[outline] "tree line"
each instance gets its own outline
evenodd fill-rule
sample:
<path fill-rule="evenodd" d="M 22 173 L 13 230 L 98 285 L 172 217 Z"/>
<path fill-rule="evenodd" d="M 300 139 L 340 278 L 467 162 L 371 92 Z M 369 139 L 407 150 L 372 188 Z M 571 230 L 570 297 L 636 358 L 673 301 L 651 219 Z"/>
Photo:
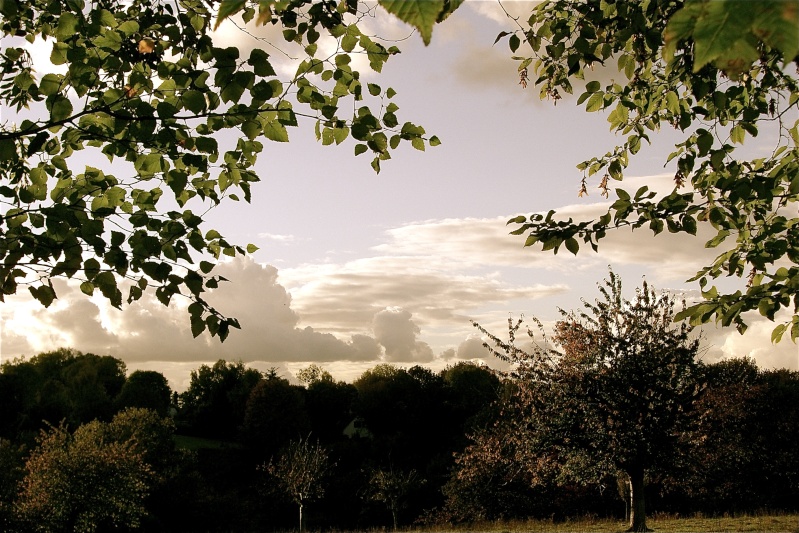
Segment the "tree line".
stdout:
<path fill-rule="evenodd" d="M 551 382 L 548 408 L 531 395 L 545 380 L 532 381 L 528 369 L 504 374 L 464 361 L 436 373 L 419 365 L 406 369 L 381 363 L 350 383 L 338 381 L 314 364 L 298 373 L 299 386 L 272 370 L 263 372 L 224 360 L 195 369 L 186 392 L 172 392 L 162 374 L 151 371 L 126 372 L 120 359 L 64 349 L 4 363 L 0 375 L 0 464 L 0 525 L 7 531 L 245 531 L 288 530 L 300 523 L 314 529 L 349 529 L 437 522 L 454 523 L 532 517 L 557 519 L 586 514 L 623 518 L 630 513 L 630 473 L 614 460 L 642 441 L 656 453 L 645 467 L 647 511 L 723 513 L 763 510 L 795 510 L 799 486 L 799 458 L 795 452 L 799 429 L 799 372 L 759 369 L 751 359 L 733 359 L 710 364 L 691 359 L 692 378 L 670 382 L 661 371 L 647 387 L 660 387 L 662 397 L 689 391 L 686 404 L 670 412 L 660 405 L 645 424 L 627 413 L 604 429 L 592 417 L 604 407 L 583 408 L 579 425 L 573 419 L 581 391 L 572 396 Z M 562 371 L 576 377 L 581 364 L 574 344 Z M 619 398 L 629 402 L 637 385 L 629 380 Z M 612 374 L 601 383 L 611 392 Z"/>

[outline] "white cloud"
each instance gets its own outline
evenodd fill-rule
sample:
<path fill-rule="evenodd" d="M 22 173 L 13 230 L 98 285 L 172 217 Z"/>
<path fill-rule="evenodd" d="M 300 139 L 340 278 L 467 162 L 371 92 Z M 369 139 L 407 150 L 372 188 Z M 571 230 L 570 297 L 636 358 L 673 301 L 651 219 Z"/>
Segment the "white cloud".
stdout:
<path fill-rule="evenodd" d="M 752 357 L 762 368 L 787 368 L 793 370 L 799 370 L 799 346 L 791 340 L 789 334 L 784 335 L 782 341 L 776 344 L 771 343 L 771 334 L 777 324 L 789 320 L 790 314 L 786 312 L 780 313 L 773 322 L 753 312 L 749 312 L 744 317 L 749 329 L 742 335 L 732 328 L 719 328 L 709 325 L 703 326 L 703 333 L 707 340 L 704 344 L 708 347 L 708 352 L 705 357 L 705 361 L 712 362 L 729 358 Z"/>
<path fill-rule="evenodd" d="M 185 300 L 177 299 L 166 308 L 149 295 L 120 311 L 112 308 L 100 297 L 86 298 L 73 283 L 57 282 L 58 298 L 48 310 L 22 297 L 13 297 L 3 308 L 2 353 L 4 358 L 67 346 L 96 353 L 110 353 L 135 366 L 158 360 L 176 371 L 175 383 L 185 383 L 186 364 L 191 361 L 240 360 L 254 364 L 290 368 L 316 362 L 345 366 L 347 377 L 380 361 L 439 362 L 457 359 L 490 359 L 469 321 L 473 318 L 492 332 L 504 331 L 508 315 L 527 313 L 550 319 L 557 305 L 576 307 L 580 296 L 592 299 L 594 284 L 603 278 L 608 263 L 619 273 L 628 264 L 647 274 L 648 279 L 686 279 L 709 257 L 700 239 L 688 240 L 671 235 L 651 239 L 647 229 L 633 233 L 622 231 L 609 236 L 599 253 L 550 255 L 521 247 L 523 237 L 507 236 L 506 217 L 431 220 L 387 229 L 384 243 L 371 248 L 372 256 L 341 263 L 323 262 L 280 270 L 242 258 L 221 264 L 214 272 L 230 280 L 208 295 L 209 302 L 226 315 L 238 317 L 244 330 L 234 330 L 224 345 L 204 334 L 195 340 L 191 336 Z M 710 345 L 707 360 L 749 354 L 765 366 L 797 366 L 796 346 L 787 341 L 772 347 L 768 341 L 773 324 L 754 317 L 745 337 L 726 330 L 706 334 Z M 577 218 L 593 217 L 605 210 L 602 204 L 565 206 L 559 213 Z M 546 298 L 548 308 L 533 308 L 536 301 Z M 521 282 L 510 275 L 522 272 Z"/>
<path fill-rule="evenodd" d="M 433 353 L 428 344 L 416 339 L 421 330 L 412 319 L 412 315 L 409 311 L 396 307 L 389 307 L 375 314 L 372 325 L 376 340 L 385 348 L 385 360 L 395 362 L 415 362 L 424 363 L 433 360 Z"/>
<path fill-rule="evenodd" d="M 459 359 L 472 360 L 477 359 L 484 360 L 490 357 L 490 355 L 483 343 L 483 341 L 480 337 L 470 336 L 458 346 L 456 354 Z"/>
<path fill-rule="evenodd" d="M 293 235 L 274 234 L 268 233 L 260 233 L 256 236 L 261 239 L 272 241 L 279 243 L 293 243 L 297 238 Z"/>
<path fill-rule="evenodd" d="M 400 307 L 410 311 L 426 324 L 466 325 L 474 309 L 491 304 L 502 305 L 514 300 L 530 300 L 567 291 L 566 284 L 511 285 L 498 275 L 472 272 L 464 269 L 444 255 L 430 255 L 413 256 L 384 256 L 360 259 L 340 264 L 315 264 L 281 271 L 281 278 L 291 292 L 295 306 L 304 322 L 327 331 L 340 332 L 357 329 L 370 322 L 374 314 L 387 307 Z"/>
<path fill-rule="evenodd" d="M 280 362 L 287 361 L 321 361 L 374 359 L 376 354 L 375 343 L 362 335 L 343 341 L 330 334 L 319 332 L 310 327 L 298 328 L 299 316 L 291 307 L 291 297 L 277 281 L 277 271 L 274 267 L 258 265 L 248 260 L 241 259 L 221 264 L 214 272 L 231 280 L 208 296 L 208 301 L 224 314 L 237 317 L 241 322 L 243 331 L 234 330 L 226 342 L 221 344 L 206 333 L 194 340 L 191 335 L 185 301 L 177 300 L 167 308 L 148 295 L 121 311 L 111 308 L 103 299 L 88 299 L 71 284 L 61 283 L 56 287 L 60 297 L 50 309 L 32 308 L 25 317 L 15 312 L 4 314 L 5 322 L 3 329 L 4 356 L 29 354 L 69 345 L 83 351 L 110 353 L 127 361 L 211 361 L 221 358 L 232 360 Z M 25 343 L 20 340 L 20 331 L 24 331 Z M 19 352 L 11 353 L 12 347 Z"/>

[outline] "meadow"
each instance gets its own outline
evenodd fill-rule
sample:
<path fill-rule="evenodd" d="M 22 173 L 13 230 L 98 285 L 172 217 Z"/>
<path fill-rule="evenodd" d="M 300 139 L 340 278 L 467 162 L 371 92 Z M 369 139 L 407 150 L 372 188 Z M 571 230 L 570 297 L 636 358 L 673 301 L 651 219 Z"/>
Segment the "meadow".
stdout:
<path fill-rule="evenodd" d="M 657 533 L 743 533 L 748 532 L 799 533 L 799 514 L 763 514 L 711 517 L 699 515 L 688 517 L 658 514 L 647 518 L 647 525 Z M 570 519 L 560 522 L 534 520 L 530 521 L 506 521 L 488 522 L 452 527 L 428 528 L 410 531 L 437 533 L 466 532 L 505 533 L 622 533 L 628 528 L 624 521 L 589 518 Z"/>

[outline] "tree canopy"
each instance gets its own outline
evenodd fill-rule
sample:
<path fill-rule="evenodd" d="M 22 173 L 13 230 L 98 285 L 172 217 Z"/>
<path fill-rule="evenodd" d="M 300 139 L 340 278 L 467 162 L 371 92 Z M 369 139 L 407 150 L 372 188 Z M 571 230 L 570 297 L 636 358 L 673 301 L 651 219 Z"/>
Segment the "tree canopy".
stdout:
<path fill-rule="evenodd" d="M 697 355 L 699 340 L 690 337 L 691 328 L 684 324 L 674 324 L 677 303 L 667 294 L 659 294 L 645 283 L 631 301 L 623 298 L 621 281 L 612 271 L 600 289 L 602 297 L 594 303 L 585 302 L 583 312 L 562 312 L 562 320 L 556 324 L 553 348 L 546 341 L 539 343 L 530 329 L 532 349 L 520 348 L 515 336 L 524 322 L 510 320 L 509 340 L 505 341 L 477 326 L 491 340 L 489 347 L 496 356 L 512 364 L 516 387 L 512 400 L 510 426 L 504 426 L 502 438 L 516 443 L 523 462 L 533 466 L 534 476 L 546 477 L 547 470 L 561 471 L 559 475 L 583 481 L 617 471 L 629 478 L 631 501 L 630 531 L 646 531 L 644 490 L 645 476 L 657 464 L 668 464 L 679 451 L 678 441 L 692 416 L 694 402 L 702 388 Z M 540 466 L 554 461 L 549 468 Z"/>
<path fill-rule="evenodd" d="M 223 202 L 251 200 L 251 185 L 259 180 L 254 168 L 265 141 L 288 142 L 290 129 L 305 119 L 312 124 L 322 145 L 339 144 L 352 136 L 356 155 L 371 151 L 375 170 L 403 140 L 420 149 L 439 143 L 419 126 L 398 120 L 393 90 L 362 81 L 350 65 L 352 53 L 366 53 L 371 68 L 379 72 L 387 59 L 399 50 L 385 46 L 359 31 L 357 23 L 371 11 L 357 2 L 296 0 L 264 3 L 257 19 L 255 9 L 240 2 L 222 1 L 216 23 L 210 4 L 201 0 L 158 1 L 6 0 L 0 4 L 2 37 L 9 40 L 0 55 L 0 104 L 16 111 L 0 125 L 0 299 L 25 286 L 46 307 L 57 297 L 53 279 L 65 278 L 77 281 L 85 295 L 100 294 L 116 307 L 139 300 L 148 289 L 166 306 L 176 295 L 188 296 L 192 331 L 195 337 L 206 330 L 224 340 L 237 321 L 218 312 L 205 301 L 203 294 L 223 280 L 212 274 L 215 259 L 256 251 L 227 241 L 218 231 L 205 227 L 203 218 L 208 209 Z M 258 46 L 245 58 L 238 48 L 217 46 L 214 27 L 241 8 L 243 23 L 281 24 L 283 38 L 304 58 L 293 77 L 279 79 L 268 53 Z M 40 41 L 52 46 L 47 72 L 36 72 L 28 45 Z M 321 54 L 319 44 L 325 38 L 336 44 L 333 54 Z"/>
<path fill-rule="evenodd" d="M 495 43 L 506 37 L 518 66 L 520 86 L 537 86 L 541 98 L 559 101 L 564 93 L 580 92 L 577 102 L 589 112 L 607 111 L 611 130 L 625 137 L 623 143 L 604 155 L 593 157 L 576 165 L 583 175 L 578 195 L 588 194 L 588 180 L 595 176 L 603 197 L 616 196 L 605 214 L 594 220 L 559 219 L 555 211 L 511 218 L 514 234 L 526 236 L 525 246 L 538 245 L 555 253 L 562 247 L 577 255 L 582 243 L 597 251 L 599 242 L 612 230 L 649 228 L 655 235 L 663 232 L 695 234 L 703 227 L 712 235 L 705 247 L 720 249 L 718 257 L 689 280 L 699 282 L 704 299 L 678 315 L 696 324 L 713 321 L 745 331 L 744 312 L 756 310 L 773 321 L 784 307 L 793 314 L 776 326 L 771 339 L 779 341 L 787 330 L 794 341 L 799 337 L 799 221 L 794 209 L 799 196 L 799 84 L 799 8 L 796 2 L 776 0 L 749 2 L 705 0 L 636 1 L 632 0 L 554 0 L 537 4 L 526 22 L 508 16 L 511 28 L 498 34 Z M 632 157 L 663 127 L 674 128 L 684 136 L 664 163 L 676 161 L 673 190 L 662 196 L 644 186 L 635 191 L 612 187 L 613 181 L 621 181 Z M 428 43 L 434 26 L 460 5 L 459 1 L 383 1 L 379 3 L 399 18 L 417 27 Z M 765 157 L 754 157 L 740 148 L 765 131 L 769 148 Z M 726 292 L 712 284 L 718 277 L 741 277 L 740 289 Z M 595 67 L 618 71 L 608 84 L 591 77 Z"/>
<path fill-rule="evenodd" d="M 136 447 L 133 440 L 116 440 L 108 435 L 108 425 L 96 420 L 80 427 L 71 435 L 63 425 L 41 432 L 37 447 L 28 459 L 19 502 L 19 512 L 27 529 L 34 531 L 83 531 L 90 532 L 139 526 L 146 513 L 144 501 L 149 489 L 151 470 Z"/>
<path fill-rule="evenodd" d="M 371 69 L 380 72 L 386 60 L 400 50 L 362 32 L 358 24 L 375 13 L 374 6 L 355 0 L 259 0 L 222 0 L 215 15 L 201 0 L 110 2 L 8 0 L 2 3 L 2 36 L 13 39 L 0 56 L 0 101 L 17 112 L 0 127 L 0 196 L 4 205 L 0 229 L 0 296 L 14 294 L 23 285 L 45 306 L 57 298 L 53 278 L 75 279 L 86 294 L 100 293 L 116 307 L 138 300 L 149 289 L 166 305 L 177 295 L 189 296 L 192 332 L 226 336 L 238 322 L 217 312 L 202 296 L 222 280 L 212 274 L 215 259 L 255 251 L 255 246 L 239 247 L 202 223 L 207 209 L 222 202 L 249 200 L 263 141 L 288 142 L 288 131 L 306 118 L 324 146 L 355 140 L 355 155 L 371 153 L 375 171 L 403 140 L 420 150 L 439 143 L 420 126 L 398 120 L 393 89 L 362 82 L 351 64 L 353 54 L 366 54 Z M 589 179 L 597 178 L 602 195 L 613 199 L 606 213 L 594 220 L 560 220 L 555 212 L 513 217 L 514 233 L 527 236 L 524 245 L 577 253 L 582 245 L 596 249 L 611 230 L 626 228 L 711 235 L 706 246 L 721 250 L 717 258 L 694 275 L 705 297 L 682 314 L 696 324 L 713 320 L 745 330 L 747 310 L 780 320 L 772 338 L 799 337 L 798 218 L 791 213 L 799 194 L 797 175 L 799 85 L 794 71 L 799 49 L 799 11 L 795 2 L 669 1 L 660 2 L 555 0 L 536 5 L 527 21 L 508 19 L 514 26 L 501 33 L 519 64 L 519 82 L 538 86 L 541 96 L 555 101 L 576 90 L 587 112 L 607 111 L 611 130 L 625 137 L 613 151 L 577 164 L 583 176 L 579 194 L 587 193 Z M 646 187 L 633 191 L 611 187 L 651 135 L 666 126 L 684 135 L 667 161 L 674 167 L 674 189 L 662 196 Z M 222 24 L 280 25 L 286 46 L 296 46 L 302 59 L 294 76 L 280 80 L 266 51 L 259 47 L 243 58 L 238 48 L 216 46 L 214 28 Z M 427 44 L 434 28 L 461 5 L 461 0 L 379 0 L 381 8 L 416 27 Z M 35 72 L 26 42 L 52 42 L 51 72 Z M 766 157 L 751 157 L 740 148 L 768 131 L 770 150 Z M 619 71 L 608 84 L 592 78 L 591 69 L 598 66 Z M 741 279 L 738 290 L 718 289 L 715 280 L 729 276 Z M 326 39 L 336 43 L 333 53 L 322 53 Z M 786 307 L 793 313 L 786 321 L 778 313 Z M 86 165 L 86 155 L 101 157 Z"/>
<path fill-rule="evenodd" d="M 503 32 L 518 60 L 521 83 L 539 86 L 541 97 L 558 101 L 562 92 L 571 93 L 586 80 L 577 102 L 589 112 L 606 111 L 611 130 L 625 136 L 624 143 L 609 152 L 578 164 L 583 176 L 580 195 L 587 193 L 587 181 L 593 176 L 602 176 L 597 183 L 604 197 L 616 196 L 606 213 L 594 221 L 559 220 L 555 212 L 513 218 L 514 234 L 527 235 L 525 246 L 541 243 L 542 249 L 556 252 L 562 246 L 576 255 L 582 243 L 594 249 L 612 229 L 648 227 L 655 235 L 664 231 L 696 235 L 701 226 L 712 235 L 705 247 L 720 249 L 719 255 L 690 280 L 699 282 L 704 299 L 677 315 L 696 324 L 712 321 L 746 330 L 745 311 L 756 310 L 773 321 L 781 308 L 788 308 L 793 315 L 775 328 L 772 339 L 777 340 L 788 330 L 792 339 L 799 338 L 799 220 L 794 212 L 799 195 L 799 137 L 797 67 L 799 63 L 799 10 L 796 3 L 778 1 L 744 2 L 699 0 L 655 2 L 558 0 L 537 5 L 529 19 L 511 32 Z M 662 127 L 674 128 L 684 136 L 666 162 L 676 161 L 673 191 L 660 196 L 645 186 L 634 192 L 612 187 L 613 181 L 621 181 L 631 158 Z M 766 130 L 769 148 L 766 157 L 752 157 L 740 148 Z M 601 66 L 619 71 L 608 84 L 590 79 L 592 67 Z M 724 293 L 713 284 L 718 277 L 741 277 L 740 289 Z"/>

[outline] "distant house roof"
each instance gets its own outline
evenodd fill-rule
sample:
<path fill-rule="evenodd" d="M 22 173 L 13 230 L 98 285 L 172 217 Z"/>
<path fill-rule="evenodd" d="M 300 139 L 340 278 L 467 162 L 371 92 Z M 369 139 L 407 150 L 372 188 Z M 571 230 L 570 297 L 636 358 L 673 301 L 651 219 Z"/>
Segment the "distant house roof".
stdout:
<path fill-rule="evenodd" d="M 356 417 L 346 426 L 342 433 L 346 436 L 352 438 L 352 437 L 367 438 L 373 438 L 373 434 L 369 431 L 365 424 L 365 422 L 361 417 Z"/>

